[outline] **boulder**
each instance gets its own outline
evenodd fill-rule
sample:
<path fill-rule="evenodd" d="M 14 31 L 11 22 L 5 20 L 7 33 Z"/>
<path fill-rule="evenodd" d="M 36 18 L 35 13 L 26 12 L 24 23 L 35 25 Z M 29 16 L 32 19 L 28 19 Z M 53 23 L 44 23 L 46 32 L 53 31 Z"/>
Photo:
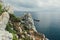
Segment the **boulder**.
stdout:
<path fill-rule="evenodd" d="M 5 30 L 7 24 L 9 20 L 9 14 L 6 12 L 2 13 L 2 15 L 0 17 L 0 40 L 12 40 L 13 37 L 12 34 Z"/>

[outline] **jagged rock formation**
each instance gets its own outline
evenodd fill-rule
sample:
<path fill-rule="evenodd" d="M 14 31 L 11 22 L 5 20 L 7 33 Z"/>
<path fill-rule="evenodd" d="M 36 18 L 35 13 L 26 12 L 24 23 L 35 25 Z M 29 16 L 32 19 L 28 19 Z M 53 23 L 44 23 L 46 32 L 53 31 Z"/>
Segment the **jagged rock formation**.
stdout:
<path fill-rule="evenodd" d="M 29 13 L 25 13 L 27 14 L 24 14 L 23 18 L 21 19 L 25 21 L 22 22 L 25 22 L 25 26 L 26 25 L 28 29 L 32 29 L 37 32 L 36 28 L 35 28 L 33 19 L 31 14 Z"/>

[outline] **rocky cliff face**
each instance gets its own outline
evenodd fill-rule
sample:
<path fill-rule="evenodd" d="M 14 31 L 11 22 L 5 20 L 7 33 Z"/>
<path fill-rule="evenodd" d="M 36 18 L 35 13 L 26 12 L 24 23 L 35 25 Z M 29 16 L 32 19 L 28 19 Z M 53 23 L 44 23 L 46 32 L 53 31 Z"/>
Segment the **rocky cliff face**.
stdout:
<path fill-rule="evenodd" d="M 10 6 L 4 6 L 3 8 L 3 5 L 0 5 L 0 40 L 48 40 L 45 36 L 44 34 L 40 33 L 37 32 L 35 26 L 34 27 L 34 22 L 32 17 L 30 13 L 27 13 L 25 14 L 21 17 L 17 17 L 14 15 L 12 10 Z"/>
<path fill-rule="evenodd" d="M 7 12 L 6 9 L 3 8 L 5 8 L 3 4 L 2 0 L 0 0 L 0 40 L 12 40 L 13 39 L 13 35 L 7 31 L 5 30 L 6 26 L 8 23 L 10 17 L 7 9 Z"/>
<path fill-rule="evenodd" d="M 16 17 L 12 14 L 10 14 L 10 22 L 9 20 L 10 25 L 14 26 L 13 27 L 13 31 L 14 29 L 16 31 L 16 35 L 18 40 L 48 40 L 45 36 L 44 34 L 40 33 L 37 32 L 35 28 L 33 19 L 30 13 L 27 13 L 25 14 L 21 17 L 20 18 Z M 9 31 L 9 30 L 8 29 L 8 31 Z"/>
<path fill-rule="evenodd" d="M 9 18 L 9 14 L 6 12 L 2 13 L 2 15 L 0 17 L 0 28 L 1 30 L 5 30 L 6 26 L 6 25 L 8 22 Z"/>
<path fill-rule="evenodd" d="M 34 25 L 34 22 L 31 14 L 29 13 L 25 13 L 23 17 L 22 18 L 24 23 L 25 21 L 25 25 L 26 25 L 28 29 L 34 29 L 32 30 L 37 31 Z"/>
<path fill-rule="evenodd" d="M 0 40 L 12 40 L 13 37 L 12 34 L 5 30 L 6 26 L 6 25 L 8 22 L 9 18 L 9 14 L 6 12 L 2 13 L 2 15 L 0 17 Z"/>

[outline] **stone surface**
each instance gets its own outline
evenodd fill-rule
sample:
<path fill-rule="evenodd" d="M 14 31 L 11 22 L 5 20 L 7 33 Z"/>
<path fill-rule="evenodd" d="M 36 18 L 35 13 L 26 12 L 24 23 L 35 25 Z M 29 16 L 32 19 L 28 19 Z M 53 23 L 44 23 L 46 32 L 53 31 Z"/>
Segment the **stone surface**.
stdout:
<path fill-rule="evenodd" d="M 31 29 L 31 28 L 35 30 L 36 31 L 37 31 L 34 25 L 34 22 L 31 14 L 30 13 L 26 13 L 23 17 L 25 20 L 25 22 L 28 28 Z"/>
<path fill-rule="evenodd" d="M 5 30 L 6 26 L 7 22 L 8 24 L 9 18 L 9 14 L 6 12 L 2 13 L 2 15 L 0 17 L 0 40 L 12 40 L 13 37 L 12 34 Z"/>

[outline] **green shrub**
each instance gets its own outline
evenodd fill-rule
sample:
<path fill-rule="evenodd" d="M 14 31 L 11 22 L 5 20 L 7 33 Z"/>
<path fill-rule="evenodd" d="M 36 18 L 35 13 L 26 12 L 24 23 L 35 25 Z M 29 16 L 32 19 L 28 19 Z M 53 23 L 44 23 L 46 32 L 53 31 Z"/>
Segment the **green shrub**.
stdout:
<path fill-rule="evenodd" d="M 12 40 L 18 40 L 17 36 L 15 35 L 16 33 L 16 31 L 11 29 L 12 27 L 12 26 L 9 22 L 6 27 L 6 30 L 10 32 L 11 34 L 12 32 L 13 38 Z"/>
<path fill-rule="evenodd" d="M 10 20 L 13 22 L 20 22 L 20 18 L 15 16 L 14 14 L 10 14 Z"/>
<path fill-rule="evenodd" d="M 13 40 L 18 40 L 17 36 L 16 35 L 12 33 L 13 35 Z"/>
<path fill-rule="evenodd" d="M 0 16 L 2 13 L 2 4 L 0 2 Z"/>
<path fill-rule="evenodd" d="M 12 30 L 12 26 L 9 22 L 6 27 L 6 30 L 10 32 L 11 33 L 15 33 L 16 35 L 16 31 L 14 30 Z"/>

